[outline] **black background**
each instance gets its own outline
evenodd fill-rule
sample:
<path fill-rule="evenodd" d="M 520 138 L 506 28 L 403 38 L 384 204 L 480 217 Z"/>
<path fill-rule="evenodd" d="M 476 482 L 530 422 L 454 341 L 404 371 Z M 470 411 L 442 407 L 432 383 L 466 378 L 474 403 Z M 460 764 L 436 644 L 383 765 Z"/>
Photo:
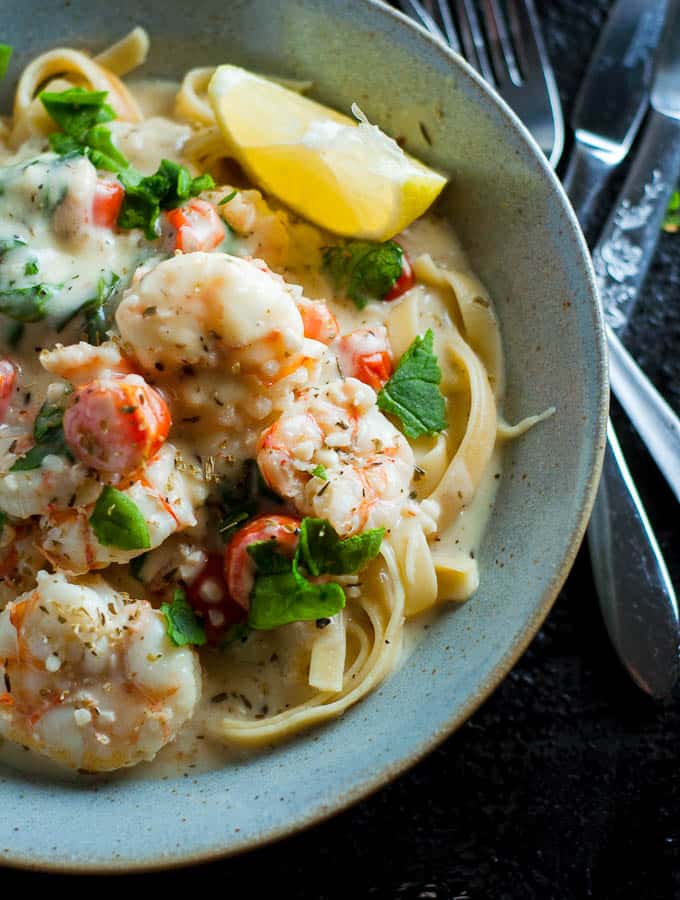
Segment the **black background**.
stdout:
<path fill-rule="evenodd" d="M 159 897 L 174 886 L 181 891 L 207 889 L 223 897 L 289 896 L 313 900 L 369 898 L 456 900 L 619 898 L 659 900 L 680 897 L 680 716 L 677 706 L 660 707 L 642 695 L 627 678 L 611 649 L 602 625 L 585 548 L 548 620 L 519 664 L 481 709 L 452 737 L 403 777 L 355 807 L 308 832 L 247 855 L 206 866 L 157 875 L 131 876 L 140 887 Z M 664 235 L 625 343 L 676 411 L 680 410 L 680 235 Z M 610 5 L 609 0 L 537 0 L 567 119 L 584 68 Z M 630 430 L 614 409 L 622 441 L 677 585 L 680 581 L 680 554 L 676 545 L 678 504 Z M 0 889 L 6 895 L 21 888 L 74 888 L 62 878 L 0 870 Z M 125 879 L 108 882 L 114 892 L 126 888 Z"/>

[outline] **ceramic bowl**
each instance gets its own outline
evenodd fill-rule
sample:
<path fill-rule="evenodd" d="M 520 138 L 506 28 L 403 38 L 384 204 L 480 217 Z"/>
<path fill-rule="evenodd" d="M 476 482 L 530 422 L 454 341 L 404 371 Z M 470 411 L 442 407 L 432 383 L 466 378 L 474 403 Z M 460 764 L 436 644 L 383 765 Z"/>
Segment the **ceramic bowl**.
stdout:
<path fill-rule="evenodd" d="M 0 107 L 9 111 L 16 75 L 33 55 L 60 44 L 99 50 L 137 23 L 149 29 L 153 47 L 143 74 L 178 77 L 188 68 L 230 61 L 259 71 L 314 81 L 313 96 L 344 111 L 355 102 L 391 135 L 405 138 L 407 149 L 452 176 L 442 204 L 497 304 L 507 356 L 508 391 L 505 412 L 510 421 L 555 405 L 557 415 L 508 446 L 496 507 L 481 550 L 479 594 L 458 609 L 443 609 L 417 650 L 382 687 L 337 721 L 282 746 L 221 770 L 175 781 L 110 778 L 72 785 L 0 770 L 0 863 L 78 871 L 153 868 L 204 860 L 245 850 L 309 825 L 347 806 L 397 776 L 462 723 L 509 671 L 541 624 L 569 571 L 587 523 L 601 462 L 607 394 L 603 335 L 591 267 L 579 228 L 556 178 L 523 126 L 467 65 L 389 7 L 369 0 L 202 0 L 198 8 L 170 0 L 73 0 L 65 5 L 24 0 L 4 11 L 2 40 L 15 46 L 15 56 L 1 88 Z"/>

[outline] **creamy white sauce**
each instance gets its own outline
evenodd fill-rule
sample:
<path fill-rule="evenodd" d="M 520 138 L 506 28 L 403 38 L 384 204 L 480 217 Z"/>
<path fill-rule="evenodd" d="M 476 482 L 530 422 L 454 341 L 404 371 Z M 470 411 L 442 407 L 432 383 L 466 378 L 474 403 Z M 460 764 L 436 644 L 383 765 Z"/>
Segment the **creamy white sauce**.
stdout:
<path fill-rule="evenodd" d="M 44 280 L 54 287 L 47 302 L 51 323 L 66 318 L 96 293 L 99 279 L 114 271 L 121 276 L 121 287 L 128 284 L 137 266 L 154 255 L 169 256 L 169 250 L 148 243 L 138 230 L 114 234 L 110 229 L 83 222 L 78 213 L 90 203 L 96 186 L 96 172 L 82 156 L 65 162 L 46 152 L 27 168 L 26 163 L 42 148 L 30 144 L 13 157 L 0 155 L 4 192 L 0 200 L 0 236 L 15 235 L 27 245 L 15 248 L 0 269 L 0 279 L 30 287 Z M 315 635 L 315 623 L 299 623 L 271 632 L 256 632 L 244 643 L 224 652 L 202 650 L 203 696 L 196 713 L 174 742 L 162 749 L 155 760 L 105 778 L 170 778 L 222 767 L 249 754 L 243 748 L 223 746 L 208 737 L 210 722 L 224 714 L 248 718 L 272 715 L 304 700 L 313 693 L 306 680 L 310 643 Z M 265 416 L 229 421 L 214 396 L 232 402 L 238 386 L 226 384 L 220 372 L 206 372 L 191 381 L 158 379 L 173 399 L 173 440 L 188 465 L 203 469 L 207 460 L 212 460 L 218 474 L 228 474 L 240 460 L 249 457 Z M 281 222 L 275 209 L 249 232 L 229 236 L 228 252 L 240 255 L 260 255 L 289 282 L 300 285 L 309 299 L 330 299 L 342 333 L 386 324 L 393 304 L 376 302 L 359 311 L 351 302 L 335 296 L 321 268 L 321 249 L 330 238 L 303 222 L 287 225 L 285 254 L 281 250 Z M 121 150 L 141 172 L 153 172 L 162 158 L 182 161 L 182 149 L 191 132 L 186 125 L 169 120 L 177 87 L 174 83 L 143 81 L 132 86 L 147 119 L 136 127 L 114 122 L 110 127 Z M 437 535 L 437 542 L 467 554 L 476 553 L 492 507 L 500 473 L 500 456 L 497 450 L 473 501 L 448 530 Z M 413 224 L 400 238 L 412 259 L 425 252 L 452 268 L 468 269 L 466 258 L 449 225 L 432 215 Z M 52 378 L 38 365 L 34 348 L 54 345 L 56 335 L 41 324 L 27 325 L 21 345 L 24 392 L 31 395 L 11 422 L 16 427 L 32 420 Z M 0 740 L 0 763 L 58 780 L 81 778 L 14 744 Z M 401 664 L 418 648 L 437 612 L 433 611 L 405 623 Z M 183 540 L 220 547 L 202 518 L 196 527 L 167 542 L 165 566 L 177 558 Z M 104 574 L 113 586 L 139 595 L 139 586 L 122 567 L 113 567 Z M 335 356 L 329 355 L 319 371 L 320 384 L 337 376 Z M 52 215 L 66 197 L 72 206 L 56 234 Z M 77 339 L 79 323 L 73 321 L 59 337 L 65 344 Z M 432 323 L 445 324 L 439 301 L 431 294 Z M 27 264 L 35 259 L 37 271 L 27 277 Z"/>

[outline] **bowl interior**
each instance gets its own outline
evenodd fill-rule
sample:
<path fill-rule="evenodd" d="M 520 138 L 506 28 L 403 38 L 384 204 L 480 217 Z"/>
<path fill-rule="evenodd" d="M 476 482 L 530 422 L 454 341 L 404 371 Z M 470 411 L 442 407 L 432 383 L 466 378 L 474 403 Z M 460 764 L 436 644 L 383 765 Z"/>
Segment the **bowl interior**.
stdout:
<path fill-rule="evenodd" d="M 504 475 L 481 553 L 481 587 L 476 597 L 458 609 L 444 609 L 415 653 L 382 687 L 339 720 L 289 744 L 218 772 L 172 781 L 106 779 L 74 785 L 0 771 L 0 862 L 74 869 L 157 867 L 237 851 L 313 822 L 367 793 L 407 766 L 468 715 L 501 678 L 535 632 L 565 577 L 583 533 L 594 491 L 602 448 L 606 384 L 602 333 L 587 254 L 573 216 L 546 162 L 520 125 L 464 65 L 382 4 L 352 0 L 231 0 L 201 0 L 200 12 L 166 0 L 117 0 L 74 0 L 59 9 L 57 33 L 53 6 L 26 0 L 3 14 L 3 40 L 16 47 L 9 75 L 0 87 L 0 108 L 9 110 L 15 77 L 30 57 L 59 43 L 95 49 L 104 47 L 137 23 L 149 29 L 153 46 L 145 71 L 151 75 L 177 77 L 188 68 L 229 61 L 268 73 L 313 80 L 315 97 L 344 110 L 354 101 L 390 134 L 405 137 L 407 150 L 451 174 L 452 181 L 442 201 L 477 270 L 492 293 L 500 315 L 507 358 L 508 390 L 505 411 L 509 421 L 556 405 L 557 415 L 507 447 Z"/>

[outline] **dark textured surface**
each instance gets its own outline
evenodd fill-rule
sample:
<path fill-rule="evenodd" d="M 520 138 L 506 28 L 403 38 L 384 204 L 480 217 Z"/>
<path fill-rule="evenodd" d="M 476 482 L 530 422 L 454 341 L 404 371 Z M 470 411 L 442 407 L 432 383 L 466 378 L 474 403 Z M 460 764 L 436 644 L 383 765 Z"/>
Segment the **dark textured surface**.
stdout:
<path fill-rule="evenodd" d="M 618 665 L 602 627 L 586 555 L 583 551 L 548 621 L 518 665 L 481 710 L 434 753 L 405 776 L 346 813 L 306 833 L 244 857 L 196 869 L 139 878 L 155 893 L 176 885 L 181 891 L 209 884 L 227 897 L 287 896 L 317 900 L 354 897 L 455 900 L 610 898 L 657 900 L 680 897 L 680 779 L 678 775 L 680 720 L 678 708 L 659 708 L 638 692 Z M 680 238 L 665 235 L 627 339 L 628 346 L 676 409 L 680 409 Z M 546 24 L 546 36 L 567 114 L 608 4 L 607 0 L 535 0 Z M 680 553 L 671 554 L 673 536 L 677 536 L 677 509 L 667 488 L 624 423 L 620 423 L 621 436 L 677 581 L 680 571 Z M 44 887 L 44 877 L 2 872 L 3 890 Z M 110 882 L 115 891 L 125 886 Z"/>

